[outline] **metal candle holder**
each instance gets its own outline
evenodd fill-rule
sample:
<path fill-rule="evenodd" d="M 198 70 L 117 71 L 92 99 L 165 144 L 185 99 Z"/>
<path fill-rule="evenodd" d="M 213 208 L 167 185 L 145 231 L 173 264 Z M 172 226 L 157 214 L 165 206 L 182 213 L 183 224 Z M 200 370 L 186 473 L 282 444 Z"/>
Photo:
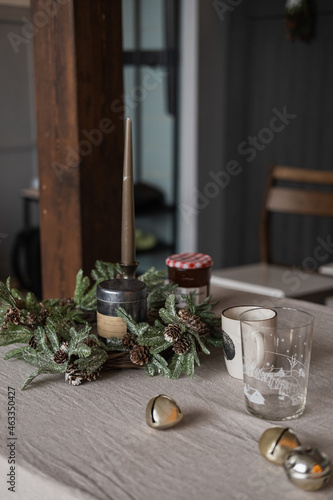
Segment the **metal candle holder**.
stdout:
<path fill-rule="evenodd" d="M 120 264 L 120 265 L 122 272 L 122 278 L 125 279 L 136 279 L 136 270 L 139 264 L 140 263 L 136 262 L 133 264 L 128 265 L 126 264 Z"/>
<path fill-rule="evenodd" d="M 137 322 L 142 322 L 146 321 L 147 315 L 147 288 L 144 282 L 136 279 L 113 279 L 111 280 L 106 280 L 98 284 L 97 289 L 97 326 L 98 334 L 106 344 L 109 338 L 116 337 L 120 338 L 125 335 L 127 330 L 126 323 L 123 319 L 118 316 L 117 311 L 119 307 L 123 308 Z"/>

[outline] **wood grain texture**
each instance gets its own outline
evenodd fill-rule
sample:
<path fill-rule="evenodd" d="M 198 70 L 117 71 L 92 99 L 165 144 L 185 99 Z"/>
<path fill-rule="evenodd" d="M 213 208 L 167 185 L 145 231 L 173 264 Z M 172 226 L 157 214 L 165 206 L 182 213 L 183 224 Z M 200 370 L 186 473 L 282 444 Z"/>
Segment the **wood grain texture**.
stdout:
<path fill-rule="evenodd" d="M 274 179 L 279 180 L 292 181 L 296 182 L 317 184 L 328 185 L 333 185 L 333 172 L 329 171 L 316 170 L 312 170 L 301 168 L 293 168 L 286 166 L 275 165 L 272 175 L 273 175 Z"/>
<path fill-rule="evenodd" d="M 333 192 L 328 192 L 314 191 L 297 189 L 293 189 L 278 187 L 272 187 L 269 192 L 268 198 L 266 204 L 266 209 L 273 212 L 308 215 L 324 216 L 333 217 Z"/>
<path fill-rule="evenodd" d="M 121 0 L 71 0 L 61 5 L 53 1 L 57 13 L 48 22 L 34 37 L 35 78 L 40 189 L 41 241 L 43 285 L 43 298 L 72 296 L 77 272 L 81 267 L 88 274 L 97 259 L 116 261 L 120 260 L 121 197 L 123 142 L 123 114 L 121 109 L 116 112 L 111 109 L 112 102 L 121 98 L 123 92 L 122 63 Z M 41 8 L 38 0 L 31 0 L 31 18 Z"/>

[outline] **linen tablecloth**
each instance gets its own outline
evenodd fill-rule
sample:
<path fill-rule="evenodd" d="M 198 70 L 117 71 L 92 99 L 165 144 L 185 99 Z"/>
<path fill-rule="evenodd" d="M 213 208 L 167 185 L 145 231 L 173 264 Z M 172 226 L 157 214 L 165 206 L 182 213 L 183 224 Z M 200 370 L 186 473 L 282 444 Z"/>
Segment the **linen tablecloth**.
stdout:
<path fill-rule="evenodd" d="M 272 500 L 286 498 L 293 500 L 307 499 L 314 495 L 317 500 L 333 498 L 332 479 L 326 488 L 314 493 L 303 492 L 289 482 L 282 468 L 268 462 L 259 454 L 258 441 L 264 430 L 280 423 L 264 421 L 245 413 L 243 382 L 227 375 L 221 350 L 213 350 L 210 356 L 203 356 L 192 380 L 184 376 L 177 380 L 170 380 L 157 376 L 151 379 L 139 370 L 127 370 L 105 373 L 99 380 L 76 387 L 65 384 L 63 375 L 46 375 L 38 377 L 27 390 L 21 392 L 20 387 L 34 368 L 20 361 L 2 359 L 9 347 L 0 350 L 0 405 L 1 427 L 0 458 L 0 499 L 47 500 L 95 499 L 100 500 L 170 500 L 210 500 L 225 499 L 246 500 L 259 499 Z M 213 287 L 213 298 L 220 300 L 215 310 L 218 315 L 226 306 L 243 304 L 264 305 L 288 305 L 308 311 L 316 317 L 306 410 L 300 418 L 283 425 L 292 427 L 302 443 L 313 444 L 333 458 L 333 331 L 333 310 L 320 305 L 288 299 L 275 299 Z M 183 411 L 184 419 L 177 427 L 162 431 L 151 429 L 145 424 L 145 409 L 149 399 L 161 393 L 169 395 L 175 399 Z M 15 388 L 17 416 L 16 427 L 16 493 L 9 492 L 6 476 L 9 472 L 8 455 L 7 386 Z"/>

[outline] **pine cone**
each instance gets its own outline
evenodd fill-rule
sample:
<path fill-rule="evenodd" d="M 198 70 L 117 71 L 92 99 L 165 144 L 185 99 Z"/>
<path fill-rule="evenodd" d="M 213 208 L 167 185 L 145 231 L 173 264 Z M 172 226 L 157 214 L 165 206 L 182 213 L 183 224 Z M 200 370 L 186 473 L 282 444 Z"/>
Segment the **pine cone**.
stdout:
<path fill-rule="evenodd" d="M 50 309 L 46 307 L 41 303 L 40 305 L 42 305 L 42 308 L 40 312 L 40 321 L 43 326 L 44 326 L 48 317 L 51 313 Z"/>
<path fill-rule="evenodd" d="M 196 325 L 198 325 L 201 321 L 199 317 L 199 316 L 191 314 L 186 308 L 185 308 L 178 310 L 178 314 L 181 322 L 188 328 L 190 328 L 195 329 Z"/>
<path fill-rule="evenodd" d="M 37 345 L 35 340 L 35 336 L 33 335 L 32 335 L 29 341 L 29 346 L 33 348 L 34 349 L 36 349 Z"/>
<path fill-rule="evenodd" d="M 72 363 L 68 365 L 65 374 L 65 382 L 69 382 L 69 384 L 76 386 L 80 385 L 82 381 L 83 379 L 84 381 L 84 373 L 77 366 Z"/>
<path fill-rule="evenodd" d="M 210 329 L 205 323 L 201 321 L 200 324 L 200 326 L 198 326 L 197 333 L 201 336 L 199 337 L 204 337 L 210 335 Z"/>
<path fill-rule="evenodd" d="M 172 348 L 175 353 L 181 355 L 186 353 L 190 348 L 190 342 L 186 337 L 182 337 L 182 338 L 173 344 Z"/>
<path fill-rule="evenodd" d="M 163 333 L 163 334 L 165 338 L 168 342 L 177 342 L 181 337 L 182 333 L 182 329 L 180 325 L 176 324 L 169 324 L 165 329 Z"/>
<path fill-rule="evenodd" d="M 90 381 L 94 381 L 98 378 L 97 377 L 101 375 L 101 367 L 96 370 L 96 371 L 91 374 L 88 375 L 85 370 L 85 373 L 84 371 L 85 377 L 84 375 L 85 380 Z"/>
<path fill-rule="evenodd" d="M 121 341 L 124 348 L 132 349 L 136 344 L 137 346 L 136 339 L 136 338 L 132 333 L 128 332 L 123 336 Z"/>
<path fill-rule="evenodd" d="M 36 327 L 37 318 L 36 314 L 30 312 L 29 311 L 24 319 L 24 324 L 29 327 L 33 329 L 37 328 Z"/>
<path fill-rule="evenodd" d="M 21 310 L 22 309 L 24 308 L 24 304 L 23 300 L 19 299 L 20 298 L 15 298 L 16 307 Z"/>
<path fill-rule="evenodd" d="M 86 345 L 91 348 L 92 347 L 98 346 L 97 345 L 97 344 L 95 340 L 89 337 L 88 337 L 82 342 Z"/>
<path fill-rule="evenodd" d="M 100 377 L 101 367 L 91 374 L 88 375 L 86 370 L 80 370 L 77 366 L 72 363 L 70 363 L 67 367 L 65 374 L 65 382 L 69 382 L 69 384 L 76 386 L 80 385 L 81 384 L 83 380 L 92 381 L 96 380 L 99 375 Z"/>
<path fill-rule="evenodd" d="M 209 327 L 204 323 L 200 320 L 200 317 L 196 315 L 192 315 L 185 307 L 184 309 L 180 309 L 178 313 L 180 320 L 186 327 L 186 328 L 191 329 L 197 333 L 202 336 L 207 336 L 210 332 Z"/>
<path fill-rule="evenodd" d="M 59 350 L 54 353 L 54 358 L 53 356 L 54 361 L 58 364 L 63 364 L 68 358 L 68 342 L 64 342 L 60 347 Z"/>
<path fill-rule="evenodd" d="M 11 308 L 9 307 L 8 306 L 6 311 L 5 318 L 5 326 L 9 323 L 11 323 L 15 325 L 19 325 L 20 324 L 21 316 L 20 310 L 16 307 Z"/>
<path fill-rule="evenodd" d="M 143 365 L 148 363 L 149 359 L 149 347 L 139 345 L 135 345 L 130 352 L 130 358 L 131 362 L 140 366 L 144 366 Z"/>
<path fill-rule="evenodd" d="M 64 306 L 69 305 L 74 303 L 74 298 L 62 298 L 59 303 L 60 306 Z"/>

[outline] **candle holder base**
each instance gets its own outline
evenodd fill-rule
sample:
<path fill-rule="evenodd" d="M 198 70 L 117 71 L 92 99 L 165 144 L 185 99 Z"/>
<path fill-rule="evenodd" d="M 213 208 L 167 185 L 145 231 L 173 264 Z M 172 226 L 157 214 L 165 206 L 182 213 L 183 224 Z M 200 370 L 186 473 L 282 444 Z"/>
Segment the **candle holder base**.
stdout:
<path fill-rule="evenodd" d="M 140 263 L 136 262 L 133 264 L 128 265 L 126 264 L 120 264 L 122 272 L 122 278 L 125 279 L 136 279 L 136 270 L 139 264 Z"/>

